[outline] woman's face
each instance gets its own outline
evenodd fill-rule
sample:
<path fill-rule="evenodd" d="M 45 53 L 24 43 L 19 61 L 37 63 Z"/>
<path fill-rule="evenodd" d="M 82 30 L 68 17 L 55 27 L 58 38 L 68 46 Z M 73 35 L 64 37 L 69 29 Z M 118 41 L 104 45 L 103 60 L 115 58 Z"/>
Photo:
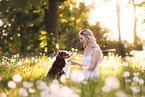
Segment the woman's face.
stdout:
<path fill-rule="evenodd" d="M 87 46 L 87 44 L 88 44 L 86 39 L 84 35 L 79 35 L 80 37 L 80 42 L 84 45 L 82 46 Z"/>

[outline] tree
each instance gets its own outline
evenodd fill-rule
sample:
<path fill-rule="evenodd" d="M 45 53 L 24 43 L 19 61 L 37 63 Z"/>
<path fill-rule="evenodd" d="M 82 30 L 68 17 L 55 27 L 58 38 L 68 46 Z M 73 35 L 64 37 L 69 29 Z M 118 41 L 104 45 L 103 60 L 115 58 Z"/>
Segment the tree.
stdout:
<path fill-rule="evenodd" d="M 132 6 L 133 4 L 134 12 L 134 31 L 133 29 L 134 37 L 134 49 L 136 49 L 138 44 L 137 43 L 137 39 L 138 39 L 137 35 L 136 30 L 138 19 L 138 17 L 136 17 L 136 8 L 138 7 L 142 7 L 144 5 L 145 1 L 143 1 L 139 3 L 135 2 L 138 0 L 129 0 L 129 2 Z"/>
<path fill-rule="evenodd" d="M 1 7 L 0 12 L 1 13 L 0 17 L 3 23 L 2 28 L 1 34 L 2 36 L 1 41 L 5 41 L 2 47 L 3 49 L 3 53 L 16 53 L 31 52 L 36 50 L 35 47 L 36 49 L 39 45 L 39 42 L 38 37 L 39 31 L 43 25 L 42 21 L 41 21 L 43 16 L 42 14 L 37 12 L 39 10 L 41 10 L 41 4 L 39 0 L 31 0 L 32 1 L 26 0 L 25 2 L 22 0 L 14 0 L 5 1 L 7 0 L 2 0 L 0 4 Z M 35 3 L 33 2 L 35 1 Z"/>
<path fill-rule="evenodd" d="M 82 29 L 85 28 L 89 28 L 89 26 L 90 26 L 88 22 L 89 13 L 90 9 L 94 6 L 90 5 L 86 6 L 84 5 L 86 4 L 81 2 L 78 4 L 72 0 L 68 0 L 64 2 L 59 6 L 59 24 L 58 22 L 59 26 L 59 39 L 62 41 L 59 41 L 60 47 L 60 49 L 64 49 L 69 50 L 72 48 L 75 48 L 82 49 L 80 45 L 82 45 L 79 42 L 78 32 Z"/>
<path fill-rule="evenodd" d="M 117 14 L 118 24 L 117 23 L 118 27 L 119 37 L 118 41 L 119 39 L 118 44 L 118 54 L 122 56 L 123 57 L 125 57 L 125 49 L 121 39 L 121 35 L 120 26 L 120 6 L 118 0 L 116 2 L 116 10 Z"/>
<path fill-rule="evenodd" d="M 116 9 L 118 22 L 117 24 L 118 26 L 119 38 L 118 39 L 120 43 L 121 41 L 121 37 L 120 24 L 120 6 L 118 1 L 116 1 Z"/>

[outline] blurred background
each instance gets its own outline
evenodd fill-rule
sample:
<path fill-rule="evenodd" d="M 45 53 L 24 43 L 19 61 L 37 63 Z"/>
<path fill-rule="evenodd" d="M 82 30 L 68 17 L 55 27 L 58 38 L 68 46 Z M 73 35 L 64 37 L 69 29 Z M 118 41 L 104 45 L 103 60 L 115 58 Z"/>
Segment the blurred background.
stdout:
<path fill-rule="evenodd" d="M 0 55 L 7 54 L 36 54 L 45 53 L 50 56 L 55 55 L 58 50 L 69 50 L 67 51 L 76 50 L 79 54 L 83 49 L 81 42 L 80 44 L 78 32 L 82 29 L 88 29 L 92 30 L 96 38 L 97 43 L 99 44 L 105 56 L 110 51 L 123 57 L 130 54 L 131 50 L 141 50 L 145 49 L 145 0 L 24 0 L 8 0 L 0 0 Z"/>

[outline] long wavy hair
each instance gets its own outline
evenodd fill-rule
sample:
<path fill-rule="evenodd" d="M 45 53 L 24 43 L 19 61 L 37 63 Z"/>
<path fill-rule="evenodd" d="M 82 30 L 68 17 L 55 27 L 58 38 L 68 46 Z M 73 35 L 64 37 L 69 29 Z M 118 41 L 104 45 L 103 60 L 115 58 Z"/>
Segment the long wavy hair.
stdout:
<path fill-rule="evenodd" d="M 94 36 L 93 32 L 90 30 L 88 29 L 84 29 L 80 31 L 79 34 L 80 35 L 84 35 L 88 43 L 88 45 L 94 48 L 97 48 L 99 51 L 99 56 L 98 61 L 100 64 L 103 59 L 103 55 L 102 51 L 99 46 L 96 42 L 96 38 Z"/>

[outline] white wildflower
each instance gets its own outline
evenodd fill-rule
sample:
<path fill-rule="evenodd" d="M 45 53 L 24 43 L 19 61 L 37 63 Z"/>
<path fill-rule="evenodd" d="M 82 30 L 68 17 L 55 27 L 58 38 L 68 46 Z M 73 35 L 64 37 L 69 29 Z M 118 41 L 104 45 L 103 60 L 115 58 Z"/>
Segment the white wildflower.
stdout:
<path fill-rule="evenodd" d="M 35 62 L 38 62 L 38 59 L 35 59 Z"/>
<path fill-rule="evenodd" d="M 135 76 L 134 78 L 133 76 L 133 81 L 139 82 L 139 77 Z"/>
<path fill-rule="evenodd" d="M 59 81 L 56 79 L 55 79 L 51 82 L 55 84 L 59 84 Z"/>
<path fill-rule="evenodd" d="M 19 91 L 19 95 L 22 96 L 28 96 L 28 93 L 26 89 L 24 88 L 20 88 Z"/>
<path fill-rule="evenodd" d="M 22 65 L 22 62 L 18 62 L 18 65 Z"/>
<path fill-rule="evenodd" d="M 65 86 L 63 87 L 62 87 L 57 95 L 59 97 L 79 97 L 79 95 L 78 95 L 71 89 L 66 86 Z"/>
<path fill-rule="evenodd" d="M 118 79 L 116 77 L 112 76 L 108 77 L 105 79 L 105 86 L 110 87 L 112 89 L 118 89 L 120 87 L 120 83 Z"/>
<path fill-rule="evenodd" d="M 32 72 L 27 72 L 27 74 L 30 74 Z"/>
<path fill-rule="evenodd" d="M 131 79 L 125 79 L 125 82 L 131 82 Z"/>
<path fill-rule="evenodd" d="M 128 97 L 128 95 L 124 92 L 119 90 L 114 94 L 118 97 Z"/>
<path fill-rule="evenodd" d="M 136 86 L 137 84 L 134 80 L 132 83 L 131 81 L 131 86 Z"/>
<path fill-rule="evenodd" d="M 123 66 L 126 67 L 128 67 L 128 62 L 123 62 Z"/>
<path fill-rule="evenodd" d="M 77 82 L 81 82 L 85 79 L 84 75 L 80 70 L 76 69 L 74 70 L 73 70 L 70 76 L 72 81 Z"/>
<path fill-rule="evenodd" d="M 40 97 L 51 97 L 49 93 L 49 92 L 44 90 L 44 92 L 43 90 L 40 94 Z"/>
<path fill-rule="evenodd" d="M 67 82 L 66 81 L 66 75 L 64 74 L 60 77 L 60 81 L 63 83 Z"/>
<path fill-rule="evenodd" d="M 22 78 L 20 74 L 16 74 L 12 77 L 13 81 L 17 82 L 21 82 L 22 80 Z"/>
<path fill-rule="evenodd" d="M 40 80 L 38 80 L 37 79 L 36 84 L 37 89 L 44 90 L 50 91 L 49 90 L 49 88 L 46 83 Z"/>
<path fill-rule="evenodd" d="M 74 51 L 74 48 L 70 49 L 73 51 Z"/>
<path fill-rule="evenodd" d="M 17 55 L 18 58 L 19 56 L 19 54 L 15 54 Z"/>
<path fill-rule="evenodd" d="M 103 86 L 102 89 L 103 92 L 110 92 L 111 90 L 111 88 L 107 86 Z"/>
<path fill-rule="evenodd" d="M 50 87 L 50 92 L 53 94 L 57 94 L 59 92 L 60 86 L 58 80 L 52 80 L 54 81 L 50 84 L 49 89 Z"/>
<path fill-rule="evenodd" d="M 6 97 L 6 95 L 3 91 L 1 94 L 0 92 L 0 97 Z"/>
<path fill-rule="evenodd" d="M 138 93 L 140 90 L 140 88 L 135 86 L 130 86 L 130 88 L 134 93 Z"/>
<path fill-rule="evenodd" d="M 135 76 L 139 76 L 139 72 L 134 72 L 133 75 Z"/>
<path fill-rule="evenodd" d="M 139 79 L 139 84 L 144 84 L 144 80 L 143 79 Z"/>
<path fill-rule="evenodd" d="M 16 56 L 18 55 L 14 55 L 14 58 L 18 57 Z"/>
<path fill-rule="evenodd" d="M 33 82 L 24 81 L 23 83 L 23 87 L 27 89 L 30 88 L 34 87 L 33 86 Z"/>
<path fill-rule="evenodd" d="M 3 60 L 2 65 L 5 65 L 5 62 Z"/>
<path fill-rule="evenodd" d="M 14 88 L 16 87 L 16 83 L 13 81 L 9 81 L 8 83 L 8 87 L 13 89 Z"/>
<path fill-rule="evenodd" d="M 32 57 L 32 61 L 33 60 L 36 58 Z"/>
<path fill-rule="evenodd" d="M 127 71 L 128 72 L 124 72 L 123 75 L 125 77 L 129 77 L 130 75 L 131 74 Z"/>
<path fill-rule="evenodd" d="M 35 93 L 35 89 L 31 88 L 28 89 L 29 93 L 33 93 L 31 94 Z"/>

